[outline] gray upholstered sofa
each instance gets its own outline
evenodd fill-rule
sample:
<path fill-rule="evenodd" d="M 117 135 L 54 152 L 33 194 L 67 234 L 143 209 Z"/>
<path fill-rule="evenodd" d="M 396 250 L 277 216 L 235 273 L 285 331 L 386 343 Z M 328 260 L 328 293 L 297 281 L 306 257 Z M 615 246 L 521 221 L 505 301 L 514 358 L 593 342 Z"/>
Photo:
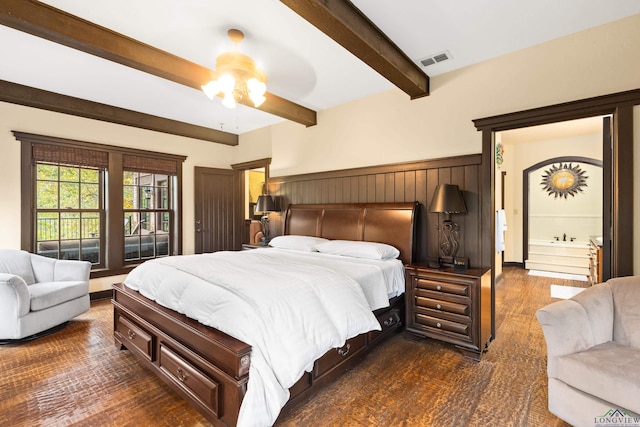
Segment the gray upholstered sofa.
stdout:
<path fill-rule="evenodd" d="M 88 310 L 90 305 L 89 296 L 89 276 L 91 263 L 83 261 L 57 260 L 17 250 L 0 250 L 0 340 L 23 339 L 61 324 Z"/>
<path fill-rule="evenodd" d="M 640 276 L 613 279 L 590 287 L 570 299 L 555 302 L 539 310 L 536 315 L 542 327 L 547 346 L 547 366 L 550 412 L 574 426 L 589 426 L 611 424 L 604 419 L 616 417 L 618 422 L 624 416 L 637 417 L 640 412 Z"/>

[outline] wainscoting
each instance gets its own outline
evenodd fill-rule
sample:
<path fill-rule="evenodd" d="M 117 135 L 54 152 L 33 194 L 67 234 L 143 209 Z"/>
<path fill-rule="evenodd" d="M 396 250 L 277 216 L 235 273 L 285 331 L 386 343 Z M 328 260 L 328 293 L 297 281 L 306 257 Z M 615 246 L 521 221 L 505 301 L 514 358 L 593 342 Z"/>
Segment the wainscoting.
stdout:
<path fill-rule="evenodd" d="M 444 214 L 428 213 L 428 207 L 437 186 L 444 183 L 457 184 L 462 191 L 468 213 L 463 215 L 452 215 L 452 219 L 461 226 L 459 256 L 469 258 L 471 266 L 479 266 L 481 258 L 480 245 L 480 170 L 481 154 L 397 164 L 291 176 L 269 178 L 268 186 L 270 194 L 274 196 L 280 212 L 271 214 L 272 235 L 282 234 L 284 219 L 282 215 L 288 204 L 315 203 L 358 203 L 409 202 L 418 201 L 420 205 L 417 221 L 417 260 L 426 260 L 427 256 L 438 257 L 438 225 L 444 218 Z"/>

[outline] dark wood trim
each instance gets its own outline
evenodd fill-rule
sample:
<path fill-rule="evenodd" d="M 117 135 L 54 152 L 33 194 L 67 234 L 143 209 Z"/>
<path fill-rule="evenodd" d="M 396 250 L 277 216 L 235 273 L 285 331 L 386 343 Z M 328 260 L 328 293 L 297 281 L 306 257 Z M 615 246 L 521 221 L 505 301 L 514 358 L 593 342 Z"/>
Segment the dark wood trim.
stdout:
<path fill-rule="evenodd" d="M 504 279 L 504 275 L 503 272 L 501 272 L 495 276 L 495 285 L 496 287 L 500 285 Z"/>
<path fill-rule="evenodd" d="M 370 166 L 339 170 L 277 177 L 270 177 L 271 184 L 280 184 L 292 181 L 303 181 L 361 176 L 362 175 L 395 173 L 415 169 L 434 169 L 446 167 L 458 167 L 481 164 L 481 155 L 476 154 L 467 155 L 426 160 L 411 162 L 396 163 L 377 166 Z"/>
<path fill-rule="evenodd" d="M 514 267 L 524 269 L 524 263 L 514 262 L 505 262 L 504 264 L 503 262 L 503 267 Z"/>
<path fill-rule="evenodd" d="M 493 131 L 500 131 L 583 118 L 611 114 L 621 105 L 640 105 L 640 89 L 633 90 L 552 105 L 548 106 L 472 120 L 478 130 L 489 129 Z"/>
<path fill-rule="evenodd" d="M 126 266 L 123 254 L 123 249 L 125 245 L 124 235 L 123 206 L 123 191 L 108 191 L 106 195 L 107 206 L 105 207 L 107 219 L 107 238 L 109 241 L 106 251 L 106 266 L 108 270 L 119 270 Z M 123 189 L 123 182 L 122 153 L 118 152 L 114 152 L 109 154 L 109 188 Z M 109 206 L 118 208 L 108 209 Z"/>
<path fill-rule="evenodd" d="M 490 137 L 494 132 L 588 117 L 613 114 L 614 128 L 614 146 L 612 162 L 613 184 L 622 186 L 615 187 L 612 214 L 613 227 L 618 233 L 614 232 L 612 246 L 612 277 L 628 275 L 633 273 L 633 148 L 633 106 L 640 104 L 640 89 L 627 91 L 511 113 L 472 120 L 478 130 L 483 132 L 483 171 L 487 170 L 494 161 L 494 147 Z M 483 212 L 491 211 L 493 207 L 492 201 L 495 196 L 495 187 L 487 184 L 489 180 L 493 180 L 493 176 L 484 176 L 483 189 L 490 191 L 491 199 L 483 202 Z M 495 233 L 489 233 L 489 229 L 483 229 L 484 239 L 490 239 L 495 245 Z M 618 197 L 621 193 L 628 197 Z"/>
<path fill-rule="evenodd" d="M 233 164 L 231 166 L 232 169 L 237 170 L 246 170 L 259 168 L 263 167 L 267 167 L 270 165 L 272 158 L 265 158 L 256 160 Z"/>
<path fill-rule="evenodd" d="M 495 246 L 495 165 L 494 157 L 495 153 L 494 132 L 487 130 L 483 130 L 482 135 L 482 152 L 481 156 L 482 160 L 480 168 L 480 227 L 480 267 L 491 269 L 491 340 L 496 339 L 496 327 L 495 323 L 496 315 L 495 289 L 496 285 L 495 268 L 496 257 Z"/>
<path fill-rule="evenodd" d="M 187 123 L 151 115 L 52 92 L 2 80 L 0 80 L 0 101 L 97 120 L 180 136 L 234 146 L 238 145 L 238 135 Z"/>
<path fill-rule="evenodd" d="M 136 267 L 136 265 L 130 264 L 125 267 L 118 269 L 114 269 L 110 270 L 106 269 L 98 269 L 90 271 L 90 278 L 92 279 L 96 278 L 109 277 L 119 275 L 128 274 L 132 269 Z"/>
<path fill-rule="evenodd" d="M 412 60 L 372 22 L 358 9 L 350 1 L 332 0 L 280 0 L 286 5 L 303 18 L 316 27 L 406 93 L 413 99 L 429 95 L 429 78 L 416 63 Z"/>
<path fill-rule="evenodd" d="M 35 172 L 31 166 L 32 156 L 32 143 L 27 141 L 21 144 L 21 181 L 20 185 L 21 197 L 21 249 L 32 252 L 32 247 L 34 240 L 35 220 L 31 214 L 34 206 L 32 182 L 35 182 Z"/>
<path fill-rule="evenodd" d="M 211 80 L 211 70 L 205 67 L 156 48 L 43 3 L 30 0 L 3 0 L 0 4 L 0 24 L 115 62 L 190 87 L 201 90 L 201 86 Z M 317 124 L 316 112 L 312 110 L 267 92 L 265 103 L 258 109 L 309 126 Z M 244 101 L 243 104 L 251 108 L 256 108 L 248 101 Z"/>
<path fill-rule="evenodd" d="M 612 251 L 614 255 L 612 261 L 612 269 L 613 277 L 633 275 L 633 238 L 634 212 L 633 208 L 634 200 L 633 183 L 634 171 L 633 152 L 634 148 L 633 139 L 634 134 L 633 123 L 633 105 L 623 105 L 616 108 L 614 115 L 613 150 L 613 168 L 615 172 L 613 176 L 613 186 Z"/>
<path fill-rule="evenodd" d="M 539 169 L 555 163 L 585 163 L 603 168 L 603 190 L 602 198 L 605 200 L 611 197 L 611 191 L 604 186 L 605 175 L 611 175 L 611 168 L 606 168 L 602 160 L 579 156 L 562 156 L 560 157 L 550 158 L 539 162 L 522 171 L 523 219 L 523 235 L 522 242 L 523 264 L 528 258 L 529 224 L 529 203 L 530 181 L 529 177 L 530 173 Z"/>
<path fill-rule="evenodd" d="M 88 149 L 96 151 L 117 152 L 123 154 L 151 157 L 176 161 L 178 163 L 184 162 L 187 158 L 187 156 L 176 154 L 163 153 L 147 150 L 97 143 L 89 142 L 78 140 L 49 136 L 18 131 L 11 131 L 16 139 L 21 141 L 25 140 L 31 143 L 42 143 L 50 145 L 60 145 Z"/>
<path fill-rule="evenodd" d="M 177 162 L 176 184 L 174 190 L 176 192 L 175 197 L 175 205 L 173 210 L 175 217 L 174 221 L 177 233 L 175 235 L 175 241 L 173 242 L 171 255 L 181 255 L 183 252 L 183 237 L 182 239 L 183 221 L 183 166 L 182 162 Z"/>
<path fill-rule="evenodd" d="M 613 175 L 611 171 L 613 167 L 613 122 L 612 117 L 608 116 L 603 118 L 602 152 L 603 154 L 603 165 L 607 166 L 609 173 L 603 173 L 603 180 L 602 184 L 603 190 L 607 192 L 609 197 L 603 197 L 602 214 L 602 248 L 601 263 L 602 277 L 599 277 L 599 281 L 605 281 L 612 277 L 611 275 L 613 262 L 612 257 L 612 226 L 613 222 L 612 218 L 613 206 Z"/>
<path fill-rule="evenodd" d="M 259 107 L 257 109 L 295 122 L 303 125 L 307 127 L 313 126 L 317 124 L 317 112 L 269 92 L 265 93 L 266 101 Z M 251 108 L 255 108 L 249 99 L 244 99 L 240 102 L 246 106 Z"/>
<path fill-rule="evenodd" d="M 107 299 L 111 299 L 113 295 L 113 290 L 111 289 L 107 289 L 109 290 L 105 290 L 93 292 L 90 293 L 90 301 L 102 300 Z"/>

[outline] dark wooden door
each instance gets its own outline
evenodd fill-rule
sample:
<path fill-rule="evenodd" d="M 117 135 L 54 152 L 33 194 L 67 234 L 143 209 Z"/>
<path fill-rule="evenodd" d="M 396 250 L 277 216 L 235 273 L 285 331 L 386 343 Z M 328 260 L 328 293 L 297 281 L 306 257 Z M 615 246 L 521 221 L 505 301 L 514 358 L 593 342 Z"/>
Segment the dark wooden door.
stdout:
<path fill-rule="evenodd" d="M 195 167 L 195 222 L 194 226 L 195 238 L 195 253 L 206 253 L 224 250 L 239 250 L 241 246 L 241 236 L 243 224 L 241 213 L 240 199 L 242 195 L 240 185 L 240 172 L 232 170 Z"/>

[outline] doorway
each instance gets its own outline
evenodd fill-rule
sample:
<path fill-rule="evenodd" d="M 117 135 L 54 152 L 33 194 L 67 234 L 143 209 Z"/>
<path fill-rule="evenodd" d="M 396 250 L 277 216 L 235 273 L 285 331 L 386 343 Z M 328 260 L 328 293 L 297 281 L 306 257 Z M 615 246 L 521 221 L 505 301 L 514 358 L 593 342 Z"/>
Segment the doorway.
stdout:
<path fill-rule="evenodd" d="M 490 117 L 473 120 L 476 129 L 482 132 L 482 179 L 480 188 L 481 202 L 481 266 L 492 269 L 492 288 L 495 294 L 496 277 L 495 273 L 496 251 L 496 202 L 495 183 L 496 133 L 501 131 L 596 116 L 612 115 L 612 148 L 610 164 L 614 166 L 610 177 L 612 185 L 616 190 L 611 196 L 611 230 L 612 242 L 610 258 L 611 262 L 611 277 L 633 275 L 633 226 L 634 220 L 633 199 L 633 174 L 634 106 L 640 104 L 640 90 L 623 92 Z M 495 296 L 491 301 L 493 319 L 495 319 Z M 495 340 L 495 322 L 492 322 L 492 336 Z"/>
<path fill-rule="evenodd" d="M 610 117 L 595 116 L 587 118 L 497 132 L 496 140 L 504 161 L 496 163 L 496 193 L 504 195 L 496 200 L 496 209 L 504 208 L 508 226 L 504 239 L 505 251 L 501 261 L 497 256 L 496 264 L 517 265 L 535 271 L 574 274 L 587 280 L 590 273 L 589 244 L 591 237 L 604 238 L 606 245 L 610 245 L 609 222 L 611 206 L 607 201 L 611 200 L 610 178 L 603 181 L 603 174 L 610 177 L 612 165 L 609 161 L 603 169 L 603 159 L 611 159 Z M 565 177 L 579 177 L 568 188 L 557 188 L 550 177 L 557 179 Z M 606 271 L 610 271 L 610 258 L 605 258 Z M 603 187 L 603 182 L 608 183 L 608 188 Z"/>

